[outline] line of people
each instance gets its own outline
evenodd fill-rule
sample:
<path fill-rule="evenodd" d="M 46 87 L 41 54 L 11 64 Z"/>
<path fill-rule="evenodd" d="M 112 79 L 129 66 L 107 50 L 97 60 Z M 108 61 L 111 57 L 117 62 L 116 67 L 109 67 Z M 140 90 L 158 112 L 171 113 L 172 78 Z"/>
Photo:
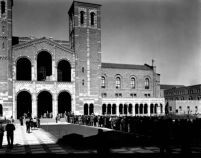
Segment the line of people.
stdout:
<path fill-rule="evenodd" d="M 168 116 L 153 117 L 127 116 L 107 116 L 85 115 L 72 115 L 67 117 L 67 122 L 71 123 L 90 126 L 104 127 L 122 131 L 132 133 L 139 136 L 146 141 L 142 143 L 156 145 L 160 148 L 161 153 L 167 152 L 166 153 L 170 152 L 170 146 L 177 146 L 181 148 L 181 153 L 191 153 L 191 147 L 201 145 L 201 118 L 183 118 L 173 119 Z"/>

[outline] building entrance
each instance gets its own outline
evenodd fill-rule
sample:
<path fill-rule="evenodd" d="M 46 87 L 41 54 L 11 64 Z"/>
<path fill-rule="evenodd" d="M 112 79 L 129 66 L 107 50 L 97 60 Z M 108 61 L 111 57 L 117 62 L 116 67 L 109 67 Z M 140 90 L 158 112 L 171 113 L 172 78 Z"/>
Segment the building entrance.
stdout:
<path fill-rule="evenodd" d="M 38 112 L 37 110 L 38 114 L 38 117 L 47 118 L 52 118 L 52 95 L 47 91 L 43 91 L 39 93 L 38 98 L 38 104 L 37 102 Z"/>
<path fill-rule="evenodd" d="M 71 96 L 68 92 L 64 91 L 66 92 L 61 92 L 58 97 L 58 113 L 63 115 L 65 112 L 67 112 L 65 113 L 71 112 L 72 108 L 71 110 Z"/>
<path fill-rule="evenodd" d="M 32 112 L 32 103 L 31 94 L 29 92 L 25 91 L 20 91 L 22 92 L 18 93 L 17 98 L 17 118 L 18 120 L 21 116 L 30 117 Z"/>

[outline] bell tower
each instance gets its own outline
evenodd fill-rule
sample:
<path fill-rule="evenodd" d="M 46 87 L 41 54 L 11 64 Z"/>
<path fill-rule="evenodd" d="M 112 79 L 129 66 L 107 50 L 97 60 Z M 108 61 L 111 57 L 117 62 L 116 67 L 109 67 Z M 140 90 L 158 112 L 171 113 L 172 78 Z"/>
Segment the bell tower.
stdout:
<path fill-rule="evenodd" d="M 13 0 L 0 0 L 0 103 L 3 107 L 3 116 L 9 116 L 9 118 L 12 114 L 13 93 L 12 81 L 12 12 Z"/>
<path fill-rule="evenodd" d="M 75 55 L 75 95 L 76 101 L 75 110 L 81 114 L 101 113 L 101 102 L 100 91 L 101 69 L 101 13 L 100 8 L 101 10 L 101 5 L 97 4 L 87 3 L 82 2 L 74 1 L 68 13 L 69 15 L 69 36 L 71 47 L 74 51 Z"/>

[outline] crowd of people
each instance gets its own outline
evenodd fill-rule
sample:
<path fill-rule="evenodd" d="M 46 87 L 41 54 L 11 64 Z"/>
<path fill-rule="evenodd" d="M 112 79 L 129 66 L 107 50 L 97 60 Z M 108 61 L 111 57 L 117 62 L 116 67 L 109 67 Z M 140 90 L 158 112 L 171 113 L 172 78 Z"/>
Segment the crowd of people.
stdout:
<path fill-rule="evenodd" d="M 166 152 L 170 152 L 170 146 L 176 146 L 181 148 L 182 153 L 191 153 L 191 147 L 201 145 L 201 118 L 191 118 L 187 117 L 183 118 L 178 118 L 174 119 L 169 116 L 158 116 L 150 117 L 146 116 L 142 117 L 138 116 L 105 116 L 97 115 L 99 116 L 93 115 L 72 115 L 66 116 L 66 122 L 82 125 L 101 127 L 109 128 L 122 131 L 123 132 L 127 132 L 132 133 L 138 136 L 144 140 L 146 140 L 146 144 L 152 143 L 150 144 L 159 146 L 161 153 Z"/>

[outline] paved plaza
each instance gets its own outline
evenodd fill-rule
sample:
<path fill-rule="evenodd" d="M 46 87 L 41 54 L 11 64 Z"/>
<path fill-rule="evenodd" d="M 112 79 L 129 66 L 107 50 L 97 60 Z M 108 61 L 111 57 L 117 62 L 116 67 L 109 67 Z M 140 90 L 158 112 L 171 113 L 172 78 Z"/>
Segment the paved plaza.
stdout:
<path fill-rule="evenodd" d="M 3 147 L 4 148 L 0 149 L 0 154 L 96 154 L 97 150 L 92 149 L 88 150 L 81 150 L 75 149 L 69 146 L 64 147 L 64 148 L 58 144 L 57 143 L 57 138 L 43 129 L 41 128 L 36 129 L 38 128 L 32 130 L 31 133 L 26 133 L 26 125 L 22 126 L 19 123 L 15 124 L 16 129 L 14 135 L 14 148 L 12 149 L 7 149 L 7 147 L 6 132 L 4 135 L 3 143 Z M 110 149 L 110 152 L 116 154 L 158 154 L 159 152 L 159 148 L 155 147 L 121 147 L 123 148 L 119 148 L 115 149 L 115 148 Z M 56 125 L 60 125 L 69 124 L 67 123 L 62 122 L 63 123 L 44 123 L 42 124 Z M 177 153 L 176 154 L 180 152 L 180 149 L 175 149 L 174 148 L 173 153 Z M 199 147 L 196 151 L 194 148 L 193 153 L 197 153 L 201 152 Z M 98 128 L 96 127 L 89 127 L 92 128 Z"/>

